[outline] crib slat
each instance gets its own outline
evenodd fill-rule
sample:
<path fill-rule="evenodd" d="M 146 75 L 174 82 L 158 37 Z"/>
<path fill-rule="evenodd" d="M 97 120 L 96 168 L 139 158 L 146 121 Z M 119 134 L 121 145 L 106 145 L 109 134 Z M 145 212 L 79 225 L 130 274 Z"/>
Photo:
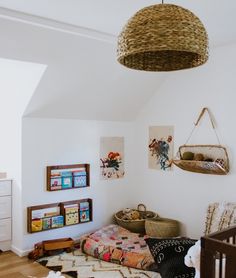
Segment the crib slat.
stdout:
<path fill-rule="evenodd" d="M 232 278 L 236 277 L 236 271 L 235 262 L 235 258 L 234 258 L 231 256 L 227 256 L 226 259 L 226 266 L 225 277 L 228 278 Z"/>
<path fill-rule="evenodd" d="M 222 278 L 222 272 L 223 268 L 222 267 L 222 261 L 223 257 L 221 252 L 220 254 L 219 259 L 219 278 Z"/>
<path fill-rule="evenodd" d="M 201 274 L 200 278 L 236 278 L 236 226 L 232 227 L 223 231 L 212 234 L 201 238 Z"/>
<path fill-rule="evenodd" d="M 215 265 L 214 254 L 208 250 L 207 250 L 203 248 L 201 250 L 201 259 L 200 276 L 202 278 L 211 278 L 215 277 Z"/>

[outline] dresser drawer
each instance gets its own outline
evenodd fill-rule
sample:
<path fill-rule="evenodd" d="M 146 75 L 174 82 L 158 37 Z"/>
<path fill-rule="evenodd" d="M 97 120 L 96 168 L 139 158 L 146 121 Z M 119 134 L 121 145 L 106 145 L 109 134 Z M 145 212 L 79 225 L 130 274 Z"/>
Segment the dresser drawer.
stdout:
<path fill-rule="evenodd" d="M 11 219 L 3 219 L 1 220 L 0 221 L 0 241 L 4 241 L 12 239 L 11 238 Z"/>
<path fill-rule="evenodd" d="M 9 180 L 3 180 L 5 181 L 0 181 L 0 196 L 4 196 L 11 195 L 11 181 Z"/>
<path fill-rule="evenodd" d="M 4 197 L 0 197 L 0 219 L 5 218 L 10 218 L 11 216 L 11 196 L 2 196 Z"/>

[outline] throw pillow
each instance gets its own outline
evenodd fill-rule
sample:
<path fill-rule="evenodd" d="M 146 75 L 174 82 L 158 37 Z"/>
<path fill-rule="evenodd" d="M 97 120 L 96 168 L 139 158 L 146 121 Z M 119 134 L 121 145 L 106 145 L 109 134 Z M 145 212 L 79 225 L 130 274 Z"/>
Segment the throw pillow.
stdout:
<path fill-rule="evenodd" d="M 163 239 L 151 238 L 147 238 L 146 241 L 149 247 L 151 253 L 155 261 L 158 266 L 158 270 L 163 278 L 175 278 L 184 277 L 193 278 L 195 275 L 195 269 L 187 267 L 184 263 L 184 258 L 187 253 L 188 249 L 195 244 L 196 240 L 185 238 L 169 238 Z"/>

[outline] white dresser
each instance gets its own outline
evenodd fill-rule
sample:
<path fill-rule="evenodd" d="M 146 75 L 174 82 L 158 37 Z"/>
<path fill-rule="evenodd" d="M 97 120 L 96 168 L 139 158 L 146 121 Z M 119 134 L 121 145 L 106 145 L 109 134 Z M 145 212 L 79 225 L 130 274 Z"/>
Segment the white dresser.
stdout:
<path fill-rule="evenodd" d="M 12 180 L 8 179 L 0 179 L 0 250 L 5 251 L 12 249 L 11 248 L 11 237 L 12 231 L 11 233 L 12 211 Z"/>

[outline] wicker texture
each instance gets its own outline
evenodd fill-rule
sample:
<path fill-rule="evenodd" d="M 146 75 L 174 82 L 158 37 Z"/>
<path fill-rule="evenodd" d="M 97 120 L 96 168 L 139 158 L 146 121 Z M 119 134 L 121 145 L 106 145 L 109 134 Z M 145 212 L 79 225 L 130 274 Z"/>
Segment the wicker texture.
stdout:
<path fill-rule="evenodd" d="M 145 222 L 145 230 L 147 235 L 153 237 L 163 238 L 170 237 L 176 237 L 180 235 L 180 224 L 177 220 L 166 218 L 158 218 L 154 220 L 152 219 L 147 219 Z"/>
<path fill-rule="evenodd" d="M 132 232 L 143 234 L 145 233 L 145 219 L 152 219 L 157 217 L 158 216 L 155 212 L 149 211 L 140 211 L 138 210 L 141 216 L 141 219 L 133 220 L 128 220 L 122 219 L 124 215 L 122 211 L 117 212 L 114 216 L 114 218 L 117 224 L 126 229 Z"/>
<path fill-rule="evenodd" d="M 228 154 L 226 148 L 220 145 L 184 145 L 179 148 L 180 159 L 176 159 L 172 162 L 181 169 L 193 172 L 206 174 L 225 175 L 229 172 L 229 161 Z M 203 161 L 187 160 L 183 160 L 183 153 L 188 151 L 189 152 L 198 153 L 203 153 L 205 157 L 212 159 L 212 163 L 211 161 Z"/>
<path fill-rule="evenodd" d="M 196 67 L 205 63 L 208 58 L 208 39 L 206 31 L 200 20 L 190 11 L 179 6 L 168 4 L 159 4 L 147 7 L 137 12 L 128 22 L 124 27 L 118 38 L 118 47 L 117 51 L 118 61 L 123 65 L 129 68 L 148 71 L 170 71 Z"/>
<path fill-rule="evenodd" d="M 185 144 L 179 147 L 178 158 L 173 160 L 173 163 L 181 169 L 193 172 L 207 174 L 226 175 L 229 171 L 229 159 L 228 154 L 226 148 L 221 145 L 215 126 L 214 122 L 213 117 L 208 108 L 204 107 L 199 115 L 194 127 L 192 131 Z M 187 145 L 188 142 L 197 126 L 198 126 L 201 120 L 205 113 L 208 113 L 209 118 L 217 140 L 219 144 L 217 145 Z M 191 158 L 185 155 L 183 155 L 187 153 L 191 153 Z"/>

